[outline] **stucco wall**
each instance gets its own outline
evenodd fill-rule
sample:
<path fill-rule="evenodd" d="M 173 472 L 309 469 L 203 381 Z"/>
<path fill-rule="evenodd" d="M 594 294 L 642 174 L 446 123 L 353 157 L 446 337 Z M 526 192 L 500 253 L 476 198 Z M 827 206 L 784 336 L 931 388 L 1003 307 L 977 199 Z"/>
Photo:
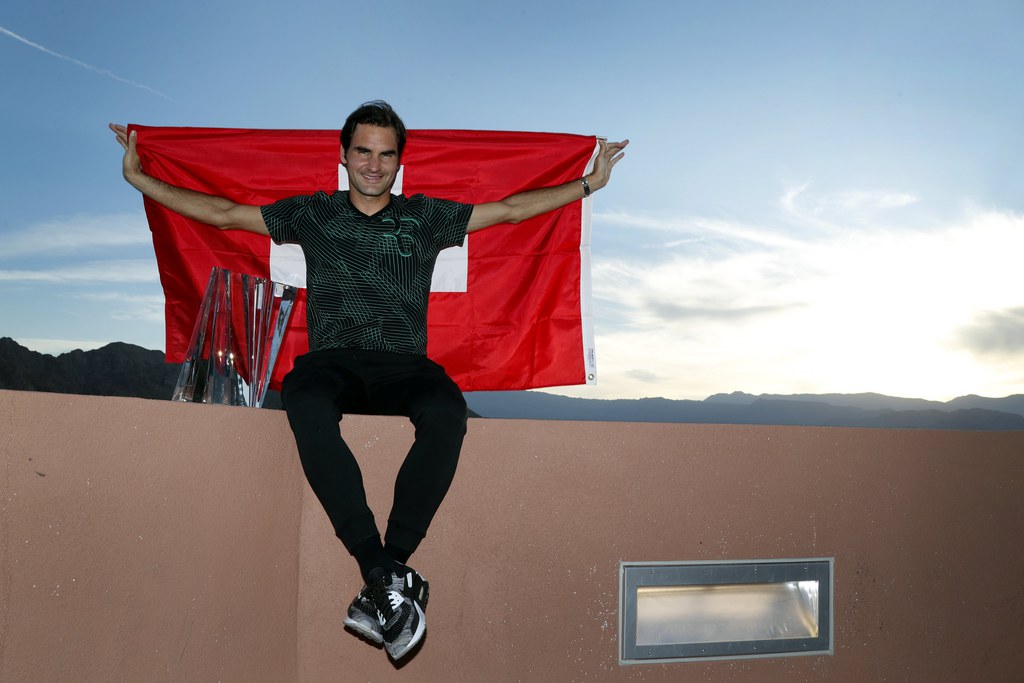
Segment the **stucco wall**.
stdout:
<path fill-rule="evenodd" d="M 292 680 L 296 672 L 298 527 L 302 491 L 289 435 L 253 411 L 132 399 L 98 398 L 22 392 L 0 392 L 0 454 L 0 681 Z"/>
<path fill-rule="evenodd" d="M 0 681 L 388 681 L 675 681 L 685 679 L 725 681 L 1014 680 L 1024 671 L 1021 570 L 1024 558 L 1024 433 L 472 420 L 457 480 L 413 564 L 432 582 L 425 645 L 399 669 L 383 653 L 341 629 L 344 609 L 358 587 L 358 575 L 304 481 L 282 413 L 153 401 L 0 391 Z M 619 560 L 748 559 L 835 556 L 835 656 L 619 667 L 617 656 L 617 581 Z M 372 506 L 386 519 L 393 477 L 413 433 L 407 422 L 393 418 L 348 417 L 342 429 L 361 460 Z"/>

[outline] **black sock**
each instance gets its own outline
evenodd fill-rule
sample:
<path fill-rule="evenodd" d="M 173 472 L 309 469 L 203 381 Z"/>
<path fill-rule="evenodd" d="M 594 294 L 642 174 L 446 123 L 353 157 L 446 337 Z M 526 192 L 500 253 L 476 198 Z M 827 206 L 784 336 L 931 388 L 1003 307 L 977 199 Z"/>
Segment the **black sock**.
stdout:
<path fill-rule="evenodd" d="M 397 546 L 390 542 L 385 542 L 384 546 L 384 550 L 394 561 L 403 565 L 406 565 L 411 556 L 412 552 Z"/>
<path fill-rule="evenodd" d="M 351 554 L 355 557 L 360 569 L 364 582 L 368 582 L 369 573 L 375 568 L 382 568 L 387 573 L 393 573 L 395 568 L 394 560 L 385 551 L 381 543 L 380 535 L 374 535 L 354 545 L 351 550 Z"/>

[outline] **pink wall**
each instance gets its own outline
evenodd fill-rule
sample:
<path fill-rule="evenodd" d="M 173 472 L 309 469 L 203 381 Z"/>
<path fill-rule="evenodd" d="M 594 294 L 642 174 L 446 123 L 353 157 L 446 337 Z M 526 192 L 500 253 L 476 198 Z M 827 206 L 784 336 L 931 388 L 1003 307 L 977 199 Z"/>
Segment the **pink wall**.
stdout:
<path fill-rule="evenodd" d="M 0 391 L 0 681 L 218 680 L 231 681 L 572 681 L 1013 680 L 1024 671 L 1021 569 L 1024 564 L 1024 433 L 472 420 L 458 478 L 414 564 L 432 583 L 424 648 L 396 669 L 382 652 L 342 630 L 343 609 L 359 586 L 356 571 L 304 483 L 283 413 L 138 400 Z M 724 662 L 620 666 L 618 660 L 618 561 L 781 558 L 835 556 L 835 655 Z M 345 418 L 343 430 L 362 461 L 371 504 L 386 519 L 392 479 L 413 431 L 401 418 Z"/>
<path fill-rule="evenodd" d="M 272 427 L 262 414 L 250 411 L 132 399 L 101 398 L 1 391 L 0 558 L 0 681 L 292 680 L 295 676 L 296 614 L 295 590 L 298 565 L 298 520 L 302 488 L 292 458 L 294 447 L 285 429 Z"/>

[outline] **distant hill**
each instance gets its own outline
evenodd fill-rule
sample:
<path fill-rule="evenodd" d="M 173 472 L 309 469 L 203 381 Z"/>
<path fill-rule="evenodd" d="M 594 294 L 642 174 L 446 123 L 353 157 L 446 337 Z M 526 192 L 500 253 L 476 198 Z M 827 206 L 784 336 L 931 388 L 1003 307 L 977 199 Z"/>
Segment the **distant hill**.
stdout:
<path fill-rule="evenodd" d="M 177 381 L 180 366 L 165 363 L 163 353 L 124 343 L 116 342 L 92 351 L 77 350 L 56 356 L 34 352 L 5 337 L 0 339 L 0 388 L 93 395 L 126 396 L 170 399 Z"/>
<path fill-rule="evenodd" d="M 537 392 L 474 392 L 465 394 L 472 415 L 493 418 L 593 421 L 704 423 L 985 430 L 1024 430 L 1024 394 L 998 398 L 964 396 L 945 402 L 886 396 L 872 393 L 848 394 L 753 395 L 740 392 L 713 395 L 702 401 L 655 398 L 606 400 L 573 398 Z M 9 338 L 0 338 L 0 389 L 27 390 L 92 395 L 125 396 L 167 400 L 171 399 L 181 365 L 164 363 L 164 353 L 124 343 L 113 343 L 93 351 L 78 350 L 56 356 L 33 352 Z M 265 408 L 280 408 L 280 396 L 275 392 L 269 393 Z"/>
<path fill-rule="evenodd" d="M 149 350 L 127 343 L 115 342 L 98 349 L 88 351 L 76 350 L 56 356 L 35 352 L 20 345 L 11 338 L 0 338 L 0 389 L 24 390 L 88 395 L 133 397 L 171 400 L 182 366 L 166 363 L 163 351 Z M 266 408 L 280 408 L 280 399 L 276 392 L 269 392 L 265 404 Z"/>
<path fill-rule="evenodd" d="M 477 392 L 466 395 L 469 405 L 482 416 L 500 418 L 646 422 L 749 424 L 888 428 L 920 428 L 986 430 L 1024 430 L 1024 395 L 995 398 L 965 396 L 946 402 L 890 397 L 879 394 L 753 395 L 738 392 L 714 395 L 702 401 L 657 398 L 604 400 L 572 398 L 537 392 Z"/>

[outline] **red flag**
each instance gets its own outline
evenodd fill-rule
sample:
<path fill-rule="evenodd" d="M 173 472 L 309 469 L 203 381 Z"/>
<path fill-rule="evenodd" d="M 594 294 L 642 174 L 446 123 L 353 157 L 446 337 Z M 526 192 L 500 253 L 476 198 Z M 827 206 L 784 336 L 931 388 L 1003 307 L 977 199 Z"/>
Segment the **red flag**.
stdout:
<path fill-rule="evenodd" d="M 593 383 L 595 372 L 589 292 L 589 198 L 516 225 L 495 226 L 468 236 L 460 275 L 456 264 L 455 284 L 432 290 L 428 318 L 428 352 L 465 391 L 512 389 Z M 286 197 L 339 188 L 339 131 L 258 130 L 130 126 L 138 132 L 138 150 L 145 172 L 172 184 L 228 198 L 239 203 L 263 205 Z M 426 195 L 473 204 L 497 200 L 520 191 L 559 184 L 584 176 L 597 148 L 595 137 L 563 134 L 471 131 L 409 131 L 402 161 L 401 193 Z M 288 282 L 290 265 L 269 238 L 242 231 L 222 231 L 188 220 L 147 199 L 145 203 L 165 296 L 167 362 L 183 362 L 210 271 L 214 266 L 259 276 L 273 278 Z M 304 290 L 296 303 L 271 385 L 277 388 L 297 356 L 307 351 Z"/>

